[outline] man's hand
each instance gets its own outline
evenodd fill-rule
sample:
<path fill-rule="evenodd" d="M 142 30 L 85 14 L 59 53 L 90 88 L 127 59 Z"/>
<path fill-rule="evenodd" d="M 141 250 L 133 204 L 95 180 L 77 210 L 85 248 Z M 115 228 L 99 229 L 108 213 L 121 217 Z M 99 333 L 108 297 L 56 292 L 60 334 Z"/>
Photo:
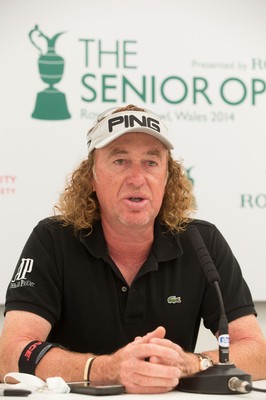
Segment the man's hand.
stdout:
<path fill-rule="evenodd" d="M 98 373 L 105 371 L 108 381 L 119 383 L 124 385 L 127 393 L 161 393 L 171 391 L 174 387 L 178 385 L 180 376 L 184 374 L 188 360 L 188 356 L 184 353 L 180 347 L 169 340 L 165 339 L 165 330 L 162 326 L 142 337 L 138 337 L 132 342 L 112 355 L 99 357 L 95 360 L 94 367 L 91 372 L 91 380 L 97 380 Z"/>

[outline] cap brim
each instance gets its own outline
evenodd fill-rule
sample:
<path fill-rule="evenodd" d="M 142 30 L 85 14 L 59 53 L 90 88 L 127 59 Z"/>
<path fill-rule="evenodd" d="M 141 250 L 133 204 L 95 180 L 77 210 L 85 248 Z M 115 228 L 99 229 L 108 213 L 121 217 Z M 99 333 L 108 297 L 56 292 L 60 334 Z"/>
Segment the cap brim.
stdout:
<path fill-rule="evenodd" d="M 163 143 L 167 149 L 171 150 L 175 147 L 173 145 L 167 136 L 167 127 L 157 115 L 147 111 L 138 111 L 130 110 L 128 111 L 118 112 L 107 116 L 93 127 L 89 132 L 87 137 L 88 139 L 88 148 L 89 152 L 94 149 L 99 149 L 104 147 L 113 141 L 125 134 L 135 132 L 144 133 L 154 137 Z"/>
<path fill-rule="evenodd" d="M 141 127 L 137 128 L 130 128 L 124 129 L 119 132 L 117 132 L 113 135 L 111 135 L 107 138 L 103 140 L 99 143 L 95 145 L 95 148 L 98 149 L 105 147 L 107 145 L 118 138 L 127 133 L 132 133 L 134 132 L 139 133 L 143 133 L 148 134 L 154 137 L 163 143 L 167 149 L 171 150 L 173 147 L 172 143 L 169 141 L 163 136 L 153 130 L 146 127 Z"/>

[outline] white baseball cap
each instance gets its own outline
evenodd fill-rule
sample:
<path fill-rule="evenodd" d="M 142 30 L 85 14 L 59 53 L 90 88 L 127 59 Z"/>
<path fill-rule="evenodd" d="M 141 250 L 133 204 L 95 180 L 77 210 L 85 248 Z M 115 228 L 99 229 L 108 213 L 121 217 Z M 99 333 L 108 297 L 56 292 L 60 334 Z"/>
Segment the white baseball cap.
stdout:
<path fill-rule="evenodd" d="M 114 140 L 126 133 L 135 132 L 146 133 L 158 139 L 164 144 L 166 148 L 170 150 L 174 148 L 167 135 L 168 130 L 166 126 L 158 116 L 152 112 L 146 109 L 143 111 L 137 111 L 133 110 L 121 111 L 115 112 L 121 108 L 112 108 L 99 115 L 95 124 L 89 131 L 87 134 L 87 138 L 88 154 L 95 149 L 103 148 Z"/>

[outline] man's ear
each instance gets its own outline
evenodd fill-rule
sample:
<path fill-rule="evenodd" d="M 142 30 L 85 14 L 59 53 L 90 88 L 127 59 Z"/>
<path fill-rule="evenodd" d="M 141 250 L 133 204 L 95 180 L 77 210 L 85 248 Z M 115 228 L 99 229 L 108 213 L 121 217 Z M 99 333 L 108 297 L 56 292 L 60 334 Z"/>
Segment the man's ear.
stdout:
<path fill-rule="evenodd" d="M 91 182 L 92 192 L 95 192 L 95 180 L 93 176 L 92 177 Z"/>
<path fill-rule="evenodd" d="M 94 167 L 93 168 L 91 180 L 92 191 L 94 192 L 96 191 L 95 184 L 95 183 L 97 179 Z"/>

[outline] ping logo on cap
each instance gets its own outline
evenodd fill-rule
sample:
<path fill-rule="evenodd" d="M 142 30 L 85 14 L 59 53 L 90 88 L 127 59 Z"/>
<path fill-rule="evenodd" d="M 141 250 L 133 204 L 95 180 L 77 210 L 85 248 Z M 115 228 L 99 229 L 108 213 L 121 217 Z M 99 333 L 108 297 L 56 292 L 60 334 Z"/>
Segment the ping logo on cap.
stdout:
<path fill-rule="evenodd" d="M 118 125 L 123 124 L 125 128 L 137 126 L 144 127 L 148 127 L 158 132 L 160 132 L 160 122 L 157 120 L 151 117 L 142 116 L 142 119 L 137 118 L 136 115 L 132 114 L 131 115 L 127 115 L 113 116 L 115 117 L 109 119 L 108 122 L 108 129 L 109 133 L 113 132 L 113 130 L 114 126 Z"/>
<path fill-rule="evenodd" d="M 104 147 L 121 136 L 126 133 L 135 132 L 145 133 L 150 135 L 161 141 L 167 149 L 174 149 L 173 145 L 167 137 L 167 128 L 159 116 L 147 110 L 141 111 L 130 110 L 111 112 L 108 109 L 107 112 L 100 114 L 94 126 L 88 131 L 87 136 L 88 152 L 90 153 L 95 149 L 99 149 Z"/>

